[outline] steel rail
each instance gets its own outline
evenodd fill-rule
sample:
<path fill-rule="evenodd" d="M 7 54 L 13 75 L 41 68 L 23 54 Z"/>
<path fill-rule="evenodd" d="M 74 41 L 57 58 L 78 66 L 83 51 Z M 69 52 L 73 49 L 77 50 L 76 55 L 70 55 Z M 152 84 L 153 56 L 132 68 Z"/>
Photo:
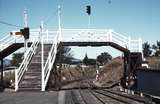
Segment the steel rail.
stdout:
<path fill-rule="evenodd" d="M 95 94 L 90 90 L 89 90 L 92 95 L 97 99 L 98 99 L 98 102 L 99 100 L 102 104 L 106 104 L 102 99 Z"/>
<path fill-rule="evenodd" d="M 95 93 L 100 94 L 104 96 L 106 96 L 119 102 L 121 102 L 127 104 L 131 104 L 125 100 L 120 99 L 110 94 L 104 93 L 98 91 L 94 91 Z"/>
<path fill-rule="evenodd" d="M 120 96 L 130 99 L 136 101 L 144 103 L 146 103 L 146 99 L 137 99 L 139 98 L 132 97 L 118 93 L 115 92 L 110 90 L 111 91 L 104 89 L 101 91 L 106 91 L 106 92 Z"/>

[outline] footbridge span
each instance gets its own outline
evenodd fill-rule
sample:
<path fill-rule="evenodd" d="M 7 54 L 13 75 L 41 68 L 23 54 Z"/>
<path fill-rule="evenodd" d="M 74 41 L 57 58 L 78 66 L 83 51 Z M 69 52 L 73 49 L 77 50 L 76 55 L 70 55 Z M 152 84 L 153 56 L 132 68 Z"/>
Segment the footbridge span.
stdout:
<path fill-rule="evenodd" d="M 26 41 L 28 45 L 27 44 L 26 50 L 24 54 L 24 58 L 21 64 L 17 70 L 15 72 L 15 91 L 17 91 L 23 89 L 28 89 L 45 91 L 49 78 L 51 72 L 54 68 L 55 61 L 58 50 L 60 46 L 110 46 L 114 48 L 123 52 L 124 54 L 124 66 L 125 70 L 124 75 L 126 76 L 131 72 L 130 65 L 130 53 L 138 53 L 142 54 L 142 42 L 141 38 L 140 38 L 136 40 L 131 39 L 131 37 L 128 37 L 119 33 L 118 33 L 111 29 L 60 29 L 57 31 L 48 31 L 50 30 L 43 28 L 39 28 L 41 29 L 31 29 L 29 39 Z M 9 35 L 0 40 L 0 58 L 1 60 L 22 47 L 24 47 L 24 41 L 23 36 L 19 35 Z M 141 57 L 142 58 L 143 54 Z"/>

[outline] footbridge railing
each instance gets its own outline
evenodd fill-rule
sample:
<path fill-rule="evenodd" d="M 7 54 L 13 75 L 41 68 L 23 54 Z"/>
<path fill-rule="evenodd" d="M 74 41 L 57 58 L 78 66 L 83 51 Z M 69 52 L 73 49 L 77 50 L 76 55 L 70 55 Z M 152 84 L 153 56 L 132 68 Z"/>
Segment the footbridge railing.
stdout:
<path fill-rule="evenodd" d="M 58 30 L 56 37 L 55 35 L 54 39 L 52 43 L 52 46 L 49 53 L 47 60 L 44 65 L 44 68 L 42 64 L 42 84 L 41 87 L 42 85 L 41 91 L 45 91 L 46 86 L 50 75 L 51 71 L 53 67 L 53 63 L 54 64 L 57 52 L 57 50 L 60 40 L 60 33 Z M 42 37 L 42 42 L 41 42 L 43 46 L 43 35 Z"/>
<path fill-rule="evenodd" d="M 140 38 L 136 40 L 131 39 L 131 38 L 116 32 L 114 30 L 110 29 L 62 29 L 62 41 L 69 42 L 113 42 L 120 45 L 121 46 L 128 49 L 132 52 L 142 52 L 142 40 Z M 14 43 L 17 43 L 24 42 L 24 40 L 22 36 L 13 36 L 9 35 L 4 38 L 0 40 L 0 49 L 2 50 L 6 47 Z M 48 31 L 47 29 L 43 31 L 45 35 L 43 36 L 44 40 L 43 38 L 44 43 L 52 43 L 55 36 L 56 31 Z M 30 34 L 30 40 L 29 38 L 28 42 L 32 42 L 35 37 L 37 37 L 40 31 L 40 29 L 31 29 Z"/>
<path fill-rule="evenodd" d="M 21 35 L 15 35 L 15 32 L 19 31 L 18 30 L 16 31 L 12 31 L 12 32 L 7 34 L 4 38 L 0 39 L 0 51 L 15 43 L 24 43 L 24 37 Z M 27 39 L 28 42 L 32 42 L 36 39 L 34 38 L 38 38 L 39 34 L 39 29 L 32 29 L 31 32 L 31 37 L 28 41 Z"/>
<path fill-rule="evenodd" d="M 5 37 L 0 40 L 0 51 L 11 45 L 11 44 L 23 41 L 23 40 L 22 36 L 14 36 L 9 34 L 8 33 Z"/>
<path fill-rule="evenodd" d="M 114 30 L 110 29 L 62 29 L 62 41 L 67 42 L 112 42 L 117 44 L 123 47 L 128 49 L 132 52 L 142 52 L 142 40 L 140 38 L 136 40 L 132 40 L 131 38 L 116 32 Z"/>
<path fill-rule="evenodd" d="M 36 39 L 32 40 L 32 44 L 28 50 L 24 53 L 24 58 L 21 64 L 17 70 L 15 70 L 15 91 L 17 91 L 19 87 L 19 84 L 21 80 L 23 75 L 25 72 L 26 71 L 27 71 L 28 66 L 33 56 L 34 55 L 39 43 L 39 39 L 38 38 L 34 38 Z"/>

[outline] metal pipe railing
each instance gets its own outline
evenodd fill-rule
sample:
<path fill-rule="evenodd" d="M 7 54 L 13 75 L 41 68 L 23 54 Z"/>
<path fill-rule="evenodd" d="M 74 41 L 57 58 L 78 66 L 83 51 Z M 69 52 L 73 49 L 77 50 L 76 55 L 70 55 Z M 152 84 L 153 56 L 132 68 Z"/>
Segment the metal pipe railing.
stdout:
<path fill-rule="evenodd" d="M 60 36 L 59 33 L 59 31 L 54 39 L 53 44 L 52 42 L 52 47 L 51 48 L 46 62 L 45 65 L 42 69 L 42 86 L 41 91 L 45 91 L 45 88 L 47 84 L 51 70 L 52 68 L 56 57 L 58 45 L 60 41 L 59 40 Z"/>
<path fill-rule="evenodd" d="M 124 35 L 116 32 L 111 29 L 61 29 L 63 40 L 61 41 L 68 42 L 66 41 L 73 42 L 71 41 L 76 42 L 76 41 L 83 42 L 88 42 L 86 41 L 93 42 L 100 42 L 100 41 L 104 42 L 108 41 L 109 42 L 119 42 L 116 44 L 119 44 L 123 46 L 121 47 L 127 48 L 132 51 L 137 51 L 138 49 L 138 52 L 142 52 L 142 40 L 140 39 L 135 40 L 131 40 L 131 38 Z M 22 40 L 23 38 L 12 36 L 14 35 L 9 35 L 0 40 L 0 49 L 2 50 L 8 46 L 16 42 L 17 43 L 23 42 Z M 53 42 L 53 38 L 55 37 L 56 33 L 56 31 L 48 31 L 47 29 L 40 33 L 45 34 L 47 34 L 43 36 L 43 40 L 44 44 L 52 44 Z M 40 29 L 31 29 L 30 32 L 30 40 L 29 38 L 28 42 L 32 42 L 35 37 L 36 39 L 40 32 Z M 132 50 L 134 45 L 134 48 L 138 43 L 139 45 L 136 50 Z"/>
<path fill-rule="evenodd" d="M 20 66 L 16 71 L 15 69 L 15 90 L 16 92 L 19 88 L 19 83 L 21 80 L 23 75 L 27 69 L 28 66 L 37 48 L 39 43 L 39 39 L 35 39 L 35 42 L 34 40 L 31 46 L 26 52 L 27 53 L 23 53 L 26 55 L 22 62 Z"/>

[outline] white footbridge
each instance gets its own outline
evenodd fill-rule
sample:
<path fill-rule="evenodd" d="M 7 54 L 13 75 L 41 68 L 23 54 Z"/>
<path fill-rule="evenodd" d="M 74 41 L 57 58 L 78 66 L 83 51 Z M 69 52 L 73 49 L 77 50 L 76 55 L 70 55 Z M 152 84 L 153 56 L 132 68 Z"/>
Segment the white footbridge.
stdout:
<path fill-rule="evenodd" d="M 41 91 L 45 91 L 47 83 L 49 79 L 50 74 L 54 64 L 57 52 L 58 46 L 61 42 L 108 42 L 112 42 L 117 44 L 124 48 L 125 48 L 131 51 L 132 52 L 141 52 L 142 54 L 142 40 L 143 39 L 139 38 L 136 40 L 131 39 L 131 37 L 126 36 L 122 34 L 118 33 L 111 29 L 58 29 L 58 31 L 51 31 L 47 29 L 43 28 L 42 29 L 43 26 L 40 27 L 42 28 L 38 29 L 30 29 L 30 38 L 26 41 L 29 43 L 31 43 L 31 46 L 27 48 L 27 49 L 24 54 L 24 58 L 19 68 L 15 70 L 15 91 L 18 91 L 19 89 L 19 85 L 22 80 L 24 75 L 27 71 L 33 56 L 34 56 L 39 43 L 41 46 Z M 0 40 L 0 51 L 4 50 L 5 49 L 11 45 L 15 43 L 24 43 L 24 39 L 23 36 L 15 35 L 9 35 Z M 50 44 L 52 45 L 48 54 L 48 57 L 46 61 L 44 63 L 44 45 L 46 44 Z"/>

